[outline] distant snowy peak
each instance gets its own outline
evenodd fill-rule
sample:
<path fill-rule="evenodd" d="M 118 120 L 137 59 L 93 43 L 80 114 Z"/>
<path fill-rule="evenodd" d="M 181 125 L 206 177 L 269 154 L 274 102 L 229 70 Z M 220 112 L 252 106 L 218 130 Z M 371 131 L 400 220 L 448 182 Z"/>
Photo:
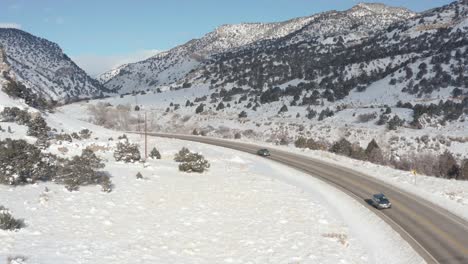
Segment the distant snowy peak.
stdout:
<path fill-rule="evenodd" d="M 66 55 L 63 52 L 58 45 L 45 39 L 34 36 L 26 32 L 16 29 L 8 29 L 0 28 L 0 43 L 5 55 L 4 61 L 9 67 L 9 74 L 35 93 L 49 99 L 65 102 L 82 98 L 96 97 L 106 90 L 99 82 L 91 78 Z"/>

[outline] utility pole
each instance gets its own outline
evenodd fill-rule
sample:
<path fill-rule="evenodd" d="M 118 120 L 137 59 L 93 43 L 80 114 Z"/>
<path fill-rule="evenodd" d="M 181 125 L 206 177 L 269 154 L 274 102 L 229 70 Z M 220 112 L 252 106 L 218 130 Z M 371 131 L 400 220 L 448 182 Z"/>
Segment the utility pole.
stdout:
<path fill-rule="evenodd" d="M 147 158 L 147 113 L 145 110 L 145 119 L 144 130 L 145 130 L 144 134 L 145 138 L 145 161 Z"/>

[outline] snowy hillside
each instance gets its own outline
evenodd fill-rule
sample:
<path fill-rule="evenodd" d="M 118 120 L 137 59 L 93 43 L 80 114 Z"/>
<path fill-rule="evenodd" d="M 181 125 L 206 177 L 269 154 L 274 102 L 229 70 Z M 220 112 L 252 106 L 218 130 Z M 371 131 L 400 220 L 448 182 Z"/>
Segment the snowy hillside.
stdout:
<path fill-rule="evenodd" d="M 417 15 L 404 9 L 387 7 L 381 4 L 360 4 L 344 12 L 332 11 L 312 16 L 300 30 L 271 41 L 263 40 L 215 54 L 203 62 L 177 83 L 155 86 L 159 89 L 144 93 L 106 100 L 113 105 L 127 105 L 132 109 L 137 103 L 142 110 L 151 112 L 155 131 L 192 133 L 195 129 L 212 135 L 232 138 L 237 134 L 253 139 L 279 143 L 291 144 L 300 137 L 314 138 L 328 146 L 343 137 L 364 147 L 373 139 L 377 139 L 392 160 L 411 153 L 427 153 L 438 155 L 447 150 L 460 162 L 468 158 L 467 146 L 468 92 L 468 2 L 458 1 Z M 129 79 L 121 77 L 111 79 L 124 88 Z M 143 64 L 134 64 L 142 71 L 135 71 L 143 80 L 146 76 Z M 128 129 L 132 126 L 120 124 L 112 128 Z M 226 30 L 233 31 L 237 26 L 225 26 Z M 236 44 L 236 36 L 230 36 Z"/>
<path fill-rule="evenodd" d="M 201 38 L 190 41 L 167 52 L 155 56 L 144 61 L 124 66 L 116 76 L 112 78 L 104 85 L 110 89 L 115 89 L 122 93 L 151 89 L 162 85 L 177 84 L 181 85 L 178 81 L 199 67 L 205 60 L 210 59 L 212 55 L 244 49 L 251 46 L 263 46 L 272 41 L 283 38 L 299 37 L 303 41 L 311 39 L 311 34 L 316 35 L 338 34 L 339 31 L 349 30 L 354 32 L 358 31 L 365 35 L 367 31 L 381 29 L 394 22 L 414 16 L 414 13 L 402 8 L 392 8 L 381 5 L 367 4 L 361 4 L 352 9 L 344 12 L 333 12 L 293 19 L 288 21 L 275 23 L 250 23 L 235 25 L 224 25 Z M 316 27 L 324 28 L 318 31 Z M 298 30 L 302 33 L 295 34 Z M 325 24 L 334 25 L 329 27 Z"/>
<path fill-rule="evenodd" d="M 115 68 L 98 75 L 96 79 L 102 84 L 106 83 L 107 82 L 115 76 L 119 74 L 121 69 L 122 69 L 128 65 L 126 63 Z"/>
<path fill-rule="evenodd" d="M 0 59 L 9 65 L 11 76 L 33 91 L 32 92 L 45 98 L 63 102 L 75 100 L 81 98 L 89 98 L 99 96 L 105 89 L 95 80 L 91 78 L 80 68 L 64 54 L 58 45 L 46 40 L 17 29 L 10 29 L 0 28 L 0 48 L 5 57 Z"/>

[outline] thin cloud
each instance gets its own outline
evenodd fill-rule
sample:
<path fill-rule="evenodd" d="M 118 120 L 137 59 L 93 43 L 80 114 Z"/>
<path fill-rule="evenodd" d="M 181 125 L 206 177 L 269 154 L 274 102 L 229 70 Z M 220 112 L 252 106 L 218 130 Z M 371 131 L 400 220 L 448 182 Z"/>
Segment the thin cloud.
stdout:
<path fill-rule="evenodd" d="M 161 52 L 160 50 L 150 49 L 152 50 L 140 50 L 130 53 L 126 54 L 112 55 L 107 56 L 94 54 L 87 54 L 75 56 L 71 56 L 75 63 L 88 73 L 90 76 L 95 77 L 101 74 L 117 67 L 124 64 L 131 63 L 143 60 L 155 55 Z"/>
<path fill-rule="evenodd" d="M 21 25 L 16 23 L 12 23 L 4 22 L 6 23 L 0 22 L 0 28 L 8 28 L 21 29 Z"/>

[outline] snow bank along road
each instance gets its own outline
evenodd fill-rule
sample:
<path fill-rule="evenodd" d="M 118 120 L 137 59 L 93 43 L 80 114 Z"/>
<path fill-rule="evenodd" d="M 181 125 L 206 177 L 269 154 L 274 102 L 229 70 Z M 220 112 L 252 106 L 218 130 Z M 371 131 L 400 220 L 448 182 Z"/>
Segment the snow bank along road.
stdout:
<path fill-rule="evenodd" d="M 393 205 L 392 209 L 381 211 L 368 207 L 379 216 L 401 235 L 428 263 L 468 263 L 468 222 L 442 208 L 386 184 L 361 173 L 320 161 L 314 160 L 305 156 L 278 150 L 270 150 L 271 154 L 270 159 L 310 174 L 337 187 L 362 203 L 366 205 L 373 193 L 382 192 L 388 196 Z M 199 136 L 163 134 L 159 133 L 152 133 L 148 135 L 162 137 L 193 141 L 224 147 L 255 154 L 259 147 L 253 144 L 241 143 L 219 139 Z"/>

